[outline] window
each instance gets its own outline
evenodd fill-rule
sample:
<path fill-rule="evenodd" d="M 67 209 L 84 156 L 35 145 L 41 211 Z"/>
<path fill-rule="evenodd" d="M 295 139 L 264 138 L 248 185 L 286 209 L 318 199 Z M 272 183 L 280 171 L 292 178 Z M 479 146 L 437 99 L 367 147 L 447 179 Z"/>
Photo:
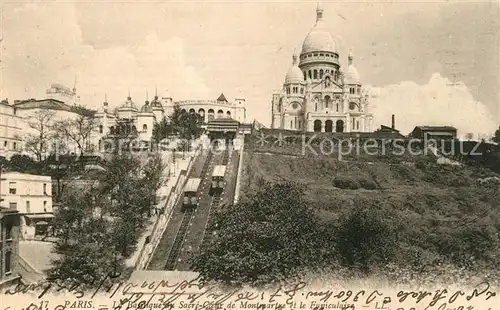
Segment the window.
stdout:
<path fill-rule="evenodd" d="M 318 55 L 323 56 L 325 55 L 320 53 L 320 54 Z"/>
<path fill-rule="evenodd" d="M 8 223 L 6 227 L 6 231 L 5 235 L 6 240 L 8 240 L 12 239 L 12 224 L 10 223 Z"/>
<path fill-rule="evenodd" d="M 145 123 L 143 126 L 143 132 L 147 132 L 147 126 Z M 193 111 L 193 113 L 194 113 L 194 112 Z"/>
<path fill-rule="evenodd" d="M 11 272 L 11 259 L 12 253 L 11 251 L 7 251 L 5 255 L 5 272 L 6 274 Z"/>
<path fill-rule="evenodd" d="M 298 127 L 300 130 L 301 126 L 301 120 L 298 120 Z"/>
<path fill-rule="evenodd" d="M 301 86 L 300 91 L 300 93 L 303 94 L 304 92 L 304 90 Z"/>
<path fill-rule="evenodd" d="M 359 121 L 357 121 L 356 124 L 356 129 L 359 130 Z"/>
<path fill-rule="evenodd" d="M 290 128 L 293 128 L 292 124 L 293 126 L 293 122 L 291 119 L 290 121 Z"/>
<path fill-rule="evenodd" d="M 16 182 L 9 182 L 9 194 L 15 195 L 17 191 L 16 188 Z"/>
<path fill-rule="evenodd" d="M 8 146 L 8 142 L 6 141 L 4 141 L 4 148 L 6 149 Z"/>
<path fill-rule="evenodd" d="M 17 150 L 17 143 L 15 142 L 13 142 L 13 150 Z"/>
<path fill-rule="evenodd" d="M 43 194 L 46 195 L 47 195 L 47 185 L 45 182 L 43 185 Z"/>
<path fill-rule="evenodd" d="M 9 202 L 9 208 L 12 209 L 17 209 L 17 202 Z"/>
<path fill-rule="evenodd" d="M 30 206 L 30 201 L 26 201 L 26 213 L 31 213 Z"/>
<path fill-rule="evenodd" d="M 307 78 L 307 74 L 305 70 L 303 73 L 304 77 L 304 82 Z"/>
<path fill-rule="evenodd" d="M 102 135 L 103 131 L 103 125 L 99 125 L 99 133 L 101 133 Z"/>
<path fill-rule="evenodd" d="M 46 205 L 47 205 L 47 201 L 43 201 L 44 212 L 47 212 Z"/>
<path fill-rule="evenodd" d="M 309 79 L 313 78 L 312 77 L 312 71 L 310 70 L 309 69 L 308 74 Z"/>
<path fill-rule="evenodd" d="M 316 70 L 314 70 L 314 79 L 317 79 L 318 77 L 318 71 Z"/>
<path fill-rule="evenodd" d="M 352 129 L 355 129 L 355 118 L 353 118 L 352 121 Z"/>

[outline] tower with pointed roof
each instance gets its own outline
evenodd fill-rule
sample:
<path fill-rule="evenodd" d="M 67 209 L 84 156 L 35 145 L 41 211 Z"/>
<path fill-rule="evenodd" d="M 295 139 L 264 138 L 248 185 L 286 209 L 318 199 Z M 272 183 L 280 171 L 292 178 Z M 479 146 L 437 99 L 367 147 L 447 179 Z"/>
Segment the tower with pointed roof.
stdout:
<path fill-rule="evenodd" d="M 272 128 L 312 132 L 371 132 L 373 116 L 369 111 L 369 99 L 362 90 L 359 73 L 353 64 L 353 56 L 352 49 L 349 51 L 345 71 L 341 66 L 341 59 L 337 43 L 325 24 L 323 8 L 318 4 L 316 10 L 316 22 L 304 39 L 298 62 L 295 51 L 292 58 L 292 64 L 285 77 L 283 88 L 272 95 L 272 119 L 271 124 Z"/>

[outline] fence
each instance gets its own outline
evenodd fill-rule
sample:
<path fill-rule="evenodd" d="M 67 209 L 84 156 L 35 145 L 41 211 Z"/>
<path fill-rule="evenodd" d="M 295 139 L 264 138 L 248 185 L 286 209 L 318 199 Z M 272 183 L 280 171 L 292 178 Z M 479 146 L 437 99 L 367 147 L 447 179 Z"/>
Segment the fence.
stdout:
<path fill-rule="evenodd" d="M 154 252 L 156 249 L 161 239 L 176 205 L 177 202 L 181 194 L 193 165 L 200 153 L 202 147 L 198 147 L 195 152 L 195 154 L 191 157 L 186 170 L 182 170 L 178 178 L 176 183 L 172 188 L 166 200 L 162 202 L 163 206 L 159 208 L 163 211 L 156 222 L 152 232 L 150 242 L 146 243 L 142 249 L 138 260 L 135 267 L 136 270 L 143 270 L 147 268 Z"/>
<path fill-rule="evenodd" d="M 239 159 L 237 177 L 235 189 L 234 200 L 234 204 L 238 203 L 240 188 L 241 184 L 242 172 L 243 163 L 244 143 L 244 135 L 241 140 L 241 147 L 239 151 Z"/>

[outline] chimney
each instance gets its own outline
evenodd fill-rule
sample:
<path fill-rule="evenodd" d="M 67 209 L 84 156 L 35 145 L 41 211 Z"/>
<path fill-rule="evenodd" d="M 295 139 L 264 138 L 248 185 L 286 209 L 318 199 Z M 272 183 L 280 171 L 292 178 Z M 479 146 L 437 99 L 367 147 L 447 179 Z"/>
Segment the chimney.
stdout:
<path fill-rule="evenodd" d="M 396 115 L 392 114 L 392 120 L 391 127 L 394 131 L 395 127 L 395 116 Z"/>

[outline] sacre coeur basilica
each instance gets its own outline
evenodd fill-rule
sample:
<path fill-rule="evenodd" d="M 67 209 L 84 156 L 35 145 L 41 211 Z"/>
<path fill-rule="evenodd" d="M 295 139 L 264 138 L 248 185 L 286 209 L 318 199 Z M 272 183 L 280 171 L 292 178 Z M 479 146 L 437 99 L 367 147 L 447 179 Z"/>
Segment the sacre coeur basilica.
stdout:
<path fill-rule="evenodd" d="M 299 57 L 294 53 L 291 66 L 286 75 L 283 88 L 272 95 L 272 115 L 271 128 L 278 129 L 311 132 L 372 132 L 373 115 L 369 111 L 369 96 L 362 86 L 358 72 L 353 63 L 352 49 L 347 56 L 348 64 L 346 69 L 341 69 L 337 45 L 331 33 L 326 29 L 323 19 L 323 9 L 318 5 L 316 12 L 316 23 L 304 39 Z"/>

